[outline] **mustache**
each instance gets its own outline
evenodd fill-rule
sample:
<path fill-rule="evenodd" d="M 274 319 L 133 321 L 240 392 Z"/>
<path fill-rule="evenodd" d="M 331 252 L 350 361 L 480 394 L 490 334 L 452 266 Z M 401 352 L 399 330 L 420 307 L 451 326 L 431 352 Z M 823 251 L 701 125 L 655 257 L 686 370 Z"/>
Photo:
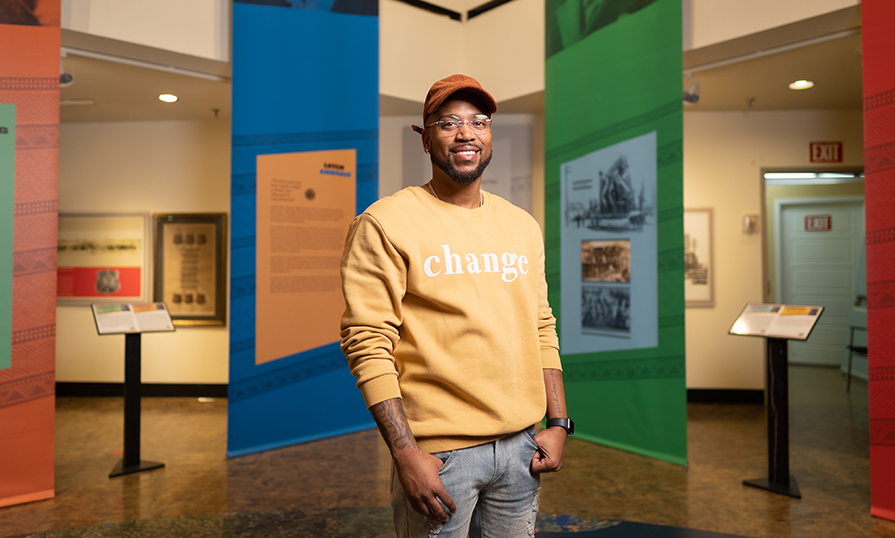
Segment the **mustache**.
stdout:
<path fill-rule="evenodd" d="M 467 148 L 474 147 L 483 152 L 485 148 L 481 145 L 476 143 L 465 143 L 461 144 L 457 144 L 449 147 L 449 151 L 453 151 L 459 148 Z"/>

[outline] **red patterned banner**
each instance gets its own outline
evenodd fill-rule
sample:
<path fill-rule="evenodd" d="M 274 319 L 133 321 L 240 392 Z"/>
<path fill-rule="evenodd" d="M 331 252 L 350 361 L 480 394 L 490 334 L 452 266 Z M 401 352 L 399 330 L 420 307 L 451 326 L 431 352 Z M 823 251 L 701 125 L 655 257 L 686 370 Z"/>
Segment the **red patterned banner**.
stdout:
<path fill-rule="evenodd" d="M 886 171 L 895 168 L 895 143 L 889 143 L 878 146 L 870 147 L 865 147 L 865 172 L 870 173 Z M 869 113 L 865 111 L 865 114 Z"/>
<path fill-rule="evenodd" d="M 895 205 L 895 35 L 890 28 L 895 16 L 895 3 L 888 0 L 865 0 L 862 5 L 865 175 L 867 255 L 869 376 L 871 498 L 871 514 L 889 519 L 895 519 L 895 214 L 892 210 Z"/>
<path fill-rule="evenodd" d="M 58 187 L 59 52 L 60 48 L 59 0 L 41 0 L 33 4 L 23 3 L 17 8 L 0 13 L 0 102 L 16 104 L 15 164 L 11 367 L 0 371 L 0 429 L 3 440 L 0 447 L 0 507 L 54 497 L 54 432 L 56 244 L 56 230 Z"/>
<path fill-rule="evenodd" d="M 887 106 L 895 104 L 895 89 L 890 89 L 892 90 L 884 91 L 875 95 L 865 95 L 863 108 L 866 111 L 881 107 Z"/>

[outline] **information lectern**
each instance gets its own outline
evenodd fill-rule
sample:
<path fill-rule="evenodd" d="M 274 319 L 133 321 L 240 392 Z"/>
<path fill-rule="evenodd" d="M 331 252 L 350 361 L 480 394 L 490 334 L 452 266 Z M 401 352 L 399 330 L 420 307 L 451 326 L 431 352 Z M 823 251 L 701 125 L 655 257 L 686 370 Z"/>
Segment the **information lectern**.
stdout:
<path fill-rule="evenodd" d="M 775 304 L 751 303 L 746 305 L 728 332 L 735 335 L 766 337 L 767 343 L 767 359 L 766 364 L 767 386 L 768 471 L 768 478 L 744 480 L 745 485 L 800 499 L 801 495 L 795 478 L 790 475 L 789 460 L 788 366 L 787 348 L 789 340 L 807 340 L 823 310 L 821 306 L 802 306 Z"/>
<path fill-rule="evenodd" d="M 110 471 L 109 478 L 163 467 L 165 463 L 141 460 L 140 450 L 142 385 L 141 376 L 141 333 L 146 332 L 171 332 L 175 330 L 169 311 L 164 303 L 118 303 L 114 304 L 92 304 L 92 311 L 99 335 L 125 334 L 124 430 L 123 459 Z"/>

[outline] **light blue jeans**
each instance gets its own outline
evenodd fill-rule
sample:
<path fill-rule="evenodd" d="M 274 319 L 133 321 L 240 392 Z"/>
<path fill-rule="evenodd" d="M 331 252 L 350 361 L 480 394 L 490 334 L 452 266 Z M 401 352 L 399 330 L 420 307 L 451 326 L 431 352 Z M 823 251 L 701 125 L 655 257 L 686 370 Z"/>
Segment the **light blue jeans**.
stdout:
<path fill-rule="evenodd" d="M 538 448 L 533 439 L 535 428 L 531 428 L 490 443 L 463 449 L 433 454 L 445 463 L 438 473 L 444 487 L 456 503 L 457 510 L 444 525 L 432 522 L 413 509 L 405 495 L 393 465 L 391 475 L 391 490 L 394 521 L 398 538 L 516 538 L 533 537 L 539 501 L 539 476 L 530 471 L 531 460 Z"/>

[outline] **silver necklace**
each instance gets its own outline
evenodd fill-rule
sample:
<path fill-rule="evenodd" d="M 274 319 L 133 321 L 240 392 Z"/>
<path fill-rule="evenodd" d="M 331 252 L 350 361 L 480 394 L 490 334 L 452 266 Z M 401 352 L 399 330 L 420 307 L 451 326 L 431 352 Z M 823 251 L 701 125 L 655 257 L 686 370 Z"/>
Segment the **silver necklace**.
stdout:
<path fill-rule="evenodd" d="M 434 190 L 433 186 L 431 185 L 431 181 L 426 183 L 426 185 L 431 194 L 438 200 L 441 201 L 437 194 Z M 480 208 L 483 204 L 483 193 L 480 192 Z"/>

